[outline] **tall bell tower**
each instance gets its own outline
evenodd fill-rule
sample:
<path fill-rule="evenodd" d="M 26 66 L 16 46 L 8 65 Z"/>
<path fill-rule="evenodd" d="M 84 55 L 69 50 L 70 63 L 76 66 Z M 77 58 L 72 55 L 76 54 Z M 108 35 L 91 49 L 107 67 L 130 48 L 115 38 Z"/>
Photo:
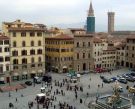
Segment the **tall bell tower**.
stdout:
<path fill-rule="evenodd" d="M 87 18 L 87 33 L 95 33 L 95 21 L 94 10 L 92 4 L 92 2 L 90 2 L 90 5 Z"/>

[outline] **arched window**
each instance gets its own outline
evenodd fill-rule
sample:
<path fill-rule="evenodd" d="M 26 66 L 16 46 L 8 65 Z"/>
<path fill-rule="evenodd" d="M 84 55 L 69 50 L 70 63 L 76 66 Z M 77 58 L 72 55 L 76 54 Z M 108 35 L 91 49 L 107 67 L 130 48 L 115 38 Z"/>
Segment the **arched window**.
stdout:
<path fill-rule="evenodd" d="M 77 53 L 77 59 L 79 59 L 79 53 Z"/>
<path fill-rule="evenodd" d="M 37 54 L 42 54 L 42 49 L 38 49 Z"/>
<path fill-rule="evenodd" d="M 12 56 L 18 56 L 18 51 L 14 50 L 13 52 L 12 50 Z"/>
<path fill-rule="evenodd" d="M 16 47 L 17 44 L 15 40 L 13 43 L 13 47 Z"/>
<path fill-rule="evenodd" d="M 26 45 L 25 41 L 22 41 L 22 47 L 25 47 Z"/>
<path fill-rule="evenodd" d="M 85 57 L 85 53 L 83 53 L 83 60 Z"/>
<path fill-rule="evenodd" d="M 34 41 L 31 41 L 31 46 L 34 46 Z"/>
<path fill-rule="evenodd" d="M 27 50 L 22 50 L 21 52 L 22 56 L 25 55 L 27 55 Z"/>
<path fill-rule="evenodd" d="M 41 57 L 39 57 L 38 60 L 38 62 L 41 62 Z"/>
<path fill-rule="evenodd" d="M 41 46 L 41 41 L 39 39 L 38 44 L 38 46 Z"/>
<path fill-rule="evenodd" d="M 30 50 L 30 55 L 35 55 L 35 50 L 31 49 L 33 50 Z"/>
<path fill-rule="evenodd" d="M 34 63 L 35 61 L 33 57 L 31 59 L 31 63 Z"/>
<path fill-rule="evenodd" d="M 27 64 L 27 59 L 25 58 L 22 59 L 22 64 Z"/>
<path fill-rule="evenodd" d="M 13 62 L 13 64 L 18 64 L 18 59 L 14 59 Z"/>

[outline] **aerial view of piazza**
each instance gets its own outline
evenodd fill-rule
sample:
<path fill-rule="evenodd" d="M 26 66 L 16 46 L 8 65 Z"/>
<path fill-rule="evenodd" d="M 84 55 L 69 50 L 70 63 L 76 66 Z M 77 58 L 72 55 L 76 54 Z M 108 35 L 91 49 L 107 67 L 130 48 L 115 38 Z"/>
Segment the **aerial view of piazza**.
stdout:
<path fill-rule="evenodd" d="M 0 75 L 0 109 L 135 109 L 135 12 L 134 14 L 135 6 L 135 1 L 131 0 L 0 0 Z"/>

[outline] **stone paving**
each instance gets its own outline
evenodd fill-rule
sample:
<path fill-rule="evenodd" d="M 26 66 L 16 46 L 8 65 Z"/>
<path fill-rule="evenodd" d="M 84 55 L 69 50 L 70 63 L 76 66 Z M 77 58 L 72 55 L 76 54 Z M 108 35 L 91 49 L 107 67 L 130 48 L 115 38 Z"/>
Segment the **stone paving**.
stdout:
<path fill-rule="evenodd" d="M 66 86 L 62 87 L 61 89 L 59 87 L 55 86 L 54 85 L 54 80 L 57 80 L 62 81 L 64 77 L 65 78 L 69 78 L 65 75 L 67 74 L 58 74 L 52 73 L 53 81 L 52 86 L 53 84 L 53 88 L 52 93 L 53 95 L 53 91 L 57 89 L 64 90 L 65 92 L 65 96 L 60 95 L 56 95 L 57 99 L 58 100 L 54 102 L 53 105 L 55 104 L 56 105 L 56 109 L 59 109 L 58 104 L 60 100 L 60 102 L 64 102 L 64 101 L 69 104 L 76 107 L 76 109 L 88 109 L 88 103 L 91 101 L 95 101 L 95 98 L 98 92 L 102 97 L 102 95 L 111 94 L 112 92 L 112 87 L 114 84 L 115 83 L 108 84 L 104 84 L 104 86 L 105 87 L 101 88 L 102 82 L 100 78 L 100 76 L 101 74 L 88 74 L 82 75 L 82 76 L 79 83 L 77 83 L 81 86 L 83 86 L 84 90 L 83 92 L 78 91 L 78 98 L 76 101 L 74 91 L 66 91 Z M 33 84 L 32 86 L 28 86 L 27 88 L 16 91 L 11 91 L 11 97 L 9 97 L 9 92 L 1 93 L 0 94 L 0 109 L 9 109 L 8 105 L 9 105 L 10 102 L 14 104 L 15 108 L 13 109 L 29 109 L 28 106 L 28 102 L 31 101 L 35 101 L 35 100 L 36 94 L 40 93 L 40 88 L 42 87 L 42 84 L 36 84 L 34 88 Z M 106 77 L 111 77 L 115 75 L 115 76 L 119 74 L 124 73 L 130 72 L 129 70 L 125 69 L 120 69 L 122 70 L 113 71 L 112 74 L 106 73 L 102 74 L 103 75 L 108 76 Z M 124 88 L 124 92 L 123 95 L 126 96 L 127 94 L 126 86 L 128 85 L 122 84 L 120 82 L 120 85 Z M 34 102 L 34 107 L 30 109 L 37 109 L 37 105 L 36 102 Z M 24 83 L 24 81 L 20 81 L 22 82 L 16 82 L 10 84 L 13 85 L 20 83 Z M 135 84 L 131 82 L 128 82 L 129 87 L 130 86 L 132 86 Z M 79 99 L 82 98 L 83 102 L 81 105 Z M 88 92 L 89 94 L 88 98 L 86 94 Z M 53 107 L 49 107 L 49 109 L 54 109 Z M 90 85 L 90 88 L 88 88 L 88 85 Z M 98 85 L 100 85 L 100 88 L 98 88 Z M 16 103 L 16 97 L 18 101 Z M 40 108 L 41 109 L 43 109 L 41 105 Z M 23 97 L 20 96 L 23 94 Z M 135 109 L 135 107 L 131 108 L 134 109 Z M 44 87 L 45 85 L 45 84 L 43 85 Z M 132 95 L 129 96 L 132 97 Z M 50 89 L 49 87 L 48 89 Z"/>

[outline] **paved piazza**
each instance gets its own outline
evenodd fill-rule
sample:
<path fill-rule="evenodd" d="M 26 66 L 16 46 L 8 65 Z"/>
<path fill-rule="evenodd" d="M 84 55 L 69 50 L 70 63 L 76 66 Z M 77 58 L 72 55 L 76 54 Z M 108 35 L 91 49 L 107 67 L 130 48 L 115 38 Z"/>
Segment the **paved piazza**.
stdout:
<path fill-rule="evenodd" d="M 68 103 L 70 105 L 77 108 L 72 108 L 75 109 L 88 109 L 88 103 L 95 100 L 97 94 L 98 92 L 100 96 L 112 93 L 112 87 L 114 84 L 115 83 L 107 84 L 103 83 L 103 88 L 101 87 L 102 85 L 102 81 L 100 78 L 100 74 L 88 74 L 82 75 L 79 84 L 78 82 L 79 86 L 83 86 L 83 92 L 79 91 L 78 90 L 78 95 L 77 100 L 76 100 L 74 91 L 69 91 L 65 90 L 67 89 L 66 85 L 61 88 L 57 86 L 54 86 L 54 82 L 55 80 L 61 82 L 65 78 L 69 78 L 65 75 L 67 74 L 58 74 L 52 73 L 53 82 L 52 83 L 53 88 L 52 91 L 51 95 L 53 95 L 53 94 L 56 89 L 61 90 L 62 90 L 65 92 L 65 96 L 63 96 L 60 94 L 56 95 L 57 100 L 55 102 L 55 99 L 52 105 L 56 105 L 56 109 L 59 109 L 59 105 L 58 107 L 59 101 L 63 103 L 64 102 Z M 9 109 L 9 104 L 10 102 L 14 104 L 14 109 L 29 109 L 28 104 L 29 101 L 33 101 L 34 103 L 34 107 L 30 109 L 37 109 L 37 105 L 35 100 L 36 94 L 40 93 L 40 89 L 42 85 L 43 84 L 36 84 L 34 88 L 33 84 L 32 86 L 28 86 L 27 88 L 16 91 L 12 91 L 11 93 L 11 97 L 9 97 L 9 92 L 0 93 L 0 109 Z M 126 69 L 120 69 L 122 70 L 118 70 L 112 71 L 112 74 L 107 73 L 101 74 L 108 77 L 115 76 L 119 74 L 131 72 Z M 124 96 L 128 97 L 126 96 L 128 95 L 130 99 L 132 97 L 131 93 L 129 96 L 127 93 L 126 86 L 128 85 L 133 87 L 134 83 L 129 81 L 127 85 L 119 83 L 124 89 L 123 97 Z M 19 81 L 21 82 L 16 82 L 10 84 L 12 85 L 20 83 L 24 83 L 24 81 Z M 54 106 L 50 106 L 49 109 L 54 109 Z M 80 98 L 81 98 L 83 102 L 81 105 L 80 102 Z M 40 105 L 40 109 L 43 109 L 43 106 Z M 98 90 L 98 85 L 100 85 L 100 87 Z M 88 97 L 87 98 L 87 93 L 89 93 Z M 90 85 L 90 88 L 88 88 L 88 85 Z M 21 94 L 23 94 L 23 97 L 21 97 Z M 132 107 L 132 109 L 135 109 L 135 107 Z M 47 90 L 49 89 L 51 88 L 47 88 Z M 17 101 L 16 103 L 16 99 L 17 97 Z"/>

